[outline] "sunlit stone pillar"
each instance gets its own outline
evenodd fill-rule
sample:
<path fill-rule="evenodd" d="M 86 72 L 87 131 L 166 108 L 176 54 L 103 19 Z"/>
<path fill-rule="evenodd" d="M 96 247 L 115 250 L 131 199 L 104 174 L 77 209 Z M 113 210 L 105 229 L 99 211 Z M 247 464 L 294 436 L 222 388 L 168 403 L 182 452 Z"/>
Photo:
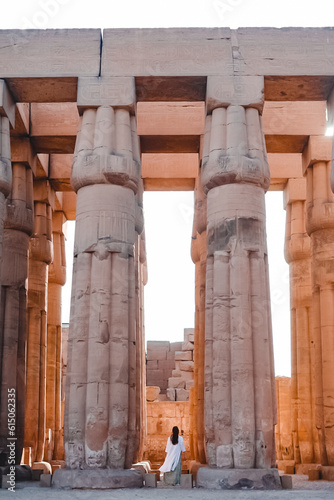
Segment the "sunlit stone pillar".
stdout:
<path fill-rule="evenodd" d="M 334 196 L 330 188 L 331 162 L 332 143 L 330 137 L 315 137 L 311 136 L 303 154 L 303 164 L 307 182 L 307 198 L 306 205 L 307 213 L 306 228 L 311 240 L 311 249 L 313 312 L 313 339 L 315 379 L 315 425 L 318 431 L 320 462 L 324 465 L 334 465 L 334 319 Z"/>
<path fill-rule="evenodd" d="M 102 79 L 87 78 L 79 81 L 78 102 L 79 109 L 83 111 L 80 128 L 77 136 L 71 182 L 77 194 L 77 200 L 71 316 L 70 322 L 64 432 L 65 436 L 65 459 L 69 474 L 59 472 L 59 480 L 71 486 L 72 477 L 77 476 L 80 469 L 99 469 L 99 477 L 109 481 L 112 476 L 106 469 L 121 469 L 130 468 L 138 452 L 136 400 L 136 290 L 134 249 L 137 237 L 136 226 L 136 195 L 140 181 L 140 164 L 138 160 L 138 138 L 134 132 L 135 122 L 129 108 L 133 109 L 134 99 L 134 78 Z M 142 482 L 141 475 L 132 470 L 135 481 Z M 80 481 L 88 481 L 91 476 L 86 470 Z M 104 101 L 102 96 L 113 96 L 113 100 Z M 98 95 L 98 88 L 102 88 L 106 84 L 106 89 Z M 85 92 L 80 93 L 82 85 L 86 85 Z M 99 102 L 94 106 L 96 96 Z"/>
<path fill-rule="evenodd" d="M 194 458 L 197 462 L 206 463 L 205 446 L 204 419 L 204 368 L 205 338 L 205 288 L 206 266 L 206 197 L 202 187 L 200 174 L 196 180 L 195 189 L 195 204 L 193 230 L 191 253 L 193 261 L 195 265 L 195 318 L 194 341 L 194 383 L 192 400 L 193 402 L 193 425 L 191 425 L 193 433 L 193 444 Z"/>
<path fill-rule="evenodd" d="M 15 391 L 15 435 L 16 440 L 15 453 L 15 463 L 20 464 L 23 449 L 26 379 L 26 333 L 28 258 L 29 237 L 33 229 L 33 187 L 32 172 L 28 164 L 16 162 L 12 166 L 13 174 L 12 189 L 7 201 L 7 214 L 4 225 L 3 244 L 3 259 L 1 269 L 1 299 L 0 332 L 2 356 L 1 361 L 1 386 L 0 449 L 8 451 L 8 410 L 6 402 L 8 396 L 8 390 Z"/>
<path fill-rule="evenodd" d="M 294 459 L 296 463 L 310 463 L 317 461 L 314 446 L 314 404 L 312 400 L 312 395 L 314 391 L 314 364 L 312 310 L 311 259 L 310 252 L 310 239 L 306 231 L 306 210 L 305 206 L 306 194 L 306 178 L 297 178 L 288 180 L 287 185 L 284 190 L 284 196 L 286 216 L 285 255 L 286 260 L 289 264 L 290 276 L 291 337 L 291 357 L 292 361 L 291 380 L 292 415 L 292 426 L 294 453 Z"/>
<path fill-rule="evenodd" d="M 52 234 L 53 260 L 49 266 L 48 277 L 47 318 L 47 345 L 46 368 L 46 429 L 47 433 L 45 445 L 45 461 L 51 463 L 52 460 L 64 460 L 64 450 L 61 429 L 62 425 L 61 414 L 61 375 L 62 343 L 61 320 L 61 299 L 62 287 L 65 283 L 66 279 L 65 240 L 63 230 L 63 226 L 66 221 L 63 211 L 54 211 L 52 215 Z"/>
<path fill-rule="evenodd" d="M 276 459 L 278 461 L 294 460 L 294 454 L 292 433 L 292 429 L 291 425 L 292 421 L 291 412 L 291 379 L 287 377 L 276 377 L 277 411 L 277 424 L 275 428 Z"/>
<path fill-rule="evenodd" d="M 206 283 L 205 360 L 205 427 L 207 446 L 207 459 L 210 466 L 221 468 L 263 469 L 273 467 L 275 461 L 274 428 L 276 420 L 276 403 L 266 241 L 264 193 L 271 182 L 261 121 L 261 112 L 263 104 L 263 77 L 230 78 L 208 77 L 207 106 L 208 110 L 206 140 L 209 151 L 208 159 L 203 158 L 202 171 L 202 181 L 207 197 L 207 260 Z"/>
<path fill-rule="evenodd" d="M 32 236 L 29 243 L 28 305 L 28 328 L 27 351 L 27 380 L 24 447 L 31 448 L 31 463 L 43 461 L 44 453 L 44 444 L 46 428 L 46 360 L 47 338 L 47 301 L 48 267 L 52 259 L 52 243 L 51 239 L 52 223 L 52 208 L 54 194 L 47 180 L 34 180 L 34 227 Z"/>

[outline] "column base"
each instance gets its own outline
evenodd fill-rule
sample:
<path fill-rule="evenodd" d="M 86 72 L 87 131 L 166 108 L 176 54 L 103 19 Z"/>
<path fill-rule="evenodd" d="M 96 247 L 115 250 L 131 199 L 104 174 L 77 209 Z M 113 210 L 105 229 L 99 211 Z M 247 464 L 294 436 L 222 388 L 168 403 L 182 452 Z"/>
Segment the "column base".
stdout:
<path fill-rule="evenodd" d="M 197 473 L 196 486 L 200 488 L 223 490 L 236 490 L 240 489 L 257 490 L 275 490 L 282 489 L 281 483 L 278 471 L 277 469 L 223 469 L 204 467 L 199 469 Z"/>
<path fill-rule="evenodd" d="M 129 469 L 125 470 L 121 469 L 96 469 L 92 470 L 66 469 L 56 469 L 53 475 L 52 482 L 52 488 L 88 489 L 108 489 L 131 488 L 141 488 L 143 485 L 143 477 L 141 471 L 133 469 Z"/>

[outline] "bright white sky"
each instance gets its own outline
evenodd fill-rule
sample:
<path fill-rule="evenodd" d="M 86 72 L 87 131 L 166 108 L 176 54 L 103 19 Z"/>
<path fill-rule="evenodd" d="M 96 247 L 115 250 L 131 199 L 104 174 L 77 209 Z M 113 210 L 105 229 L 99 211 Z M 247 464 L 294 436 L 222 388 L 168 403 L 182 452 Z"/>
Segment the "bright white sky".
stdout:
<path fill-rule="evenodd" d="M 0 29 L 92 28 L 145 27 L 243 27 L 334 26 L 333 0 L 319 0 L 315 2 L 307 0 L 281 0 L 276 2 L 267 0 L 76 0 L 10 0 L 1 11 Z M 183 339 L 183 328 L 194 326 L 194 267 L 190 258 L 190 252 L 193 200 L 193 193 L 151 193 L 145 193 L 144 203 L 149 275 L 149 282 L 145 290 L 146 326 L 146 340 L 157 339 L 175 341 Z M 267 193 L 267 225 L 276 375 L 290 375 L 290 335 L 288 267 L 283 258 L 285 219 L 281 192 Z M 70 280 L 69 279 L 63 295 L 63 321 L 67 323 L 69 315 Z M 72 264 L 73 229 L 68 232 L 68 278 Z"/>

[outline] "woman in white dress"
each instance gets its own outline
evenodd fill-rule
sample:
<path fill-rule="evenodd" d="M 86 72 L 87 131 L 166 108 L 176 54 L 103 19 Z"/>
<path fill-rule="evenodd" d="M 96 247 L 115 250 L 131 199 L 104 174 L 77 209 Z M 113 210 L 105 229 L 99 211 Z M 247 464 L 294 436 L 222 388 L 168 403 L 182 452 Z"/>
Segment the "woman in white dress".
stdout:
<path fill-rule="evenodd" d="M 168 438 L 165 452 L 166 451 L 167 455 L 163 464 L 160 468 L 160 471 L 164 473 L 164 480 L 165 484 L 171 485 L 180 484 L 181 477 L 182 465 L 181 452 L 186 452 L 183 439 L 183 436 L 179 436 L 179 430 L 177 426 L 174 426 L 172 430 L 172 435 Z"/>

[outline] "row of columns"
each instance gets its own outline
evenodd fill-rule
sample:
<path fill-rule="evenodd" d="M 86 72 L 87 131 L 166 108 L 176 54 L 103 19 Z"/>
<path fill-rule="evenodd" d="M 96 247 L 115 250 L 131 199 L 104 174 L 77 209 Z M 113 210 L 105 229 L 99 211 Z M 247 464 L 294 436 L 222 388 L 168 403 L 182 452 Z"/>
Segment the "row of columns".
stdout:
<path fill-rule="evenodd" d="M 334 276 L 332 266 L 334 254 L 334 197 L 330 187 L 331 169 L 331 139 L 324 137 L 310 137 L 303 155 L 304 171 L 304 179 L 289 179 L 285 192 L 287 218 L 285 251 L 286 259 L 290 266 L 291 312 L 292 358 L 291 390 L 293 457 L 296 463 L 319 463 L 325 465 L 334 465 L 334 385 L 333 378 L 334 356 L 333 331 L 334 327 L 333 302 Z"/>
<path fill-rule="evenodd" d="M 40 159 L 34 153 L 28 138 L 14 137 L 10 140 L 10 124 L 8 118 L 1 116 L 1 150 L 0 173 L 1 197 L 0 239 L 2 254 L 0 269 L 1 274 L 0 369 L 1 391 L 0 412 L 0 446 L 1 464 L 6 465 L 9 451 L 7 446 L 9 435 L 7 394 L 15 392 L 15 464 L 22 462 L 31 465 L 36 462 L 64 459 L 61 435 L 61 367 L 60 363 L 61 347 L 61 287 L 65 281 L 65 259 L 63 225 L 65 221 L 63 213 L 54 211 L 54 193 L 46 179 L 37 179 L 35 175 Z M 3 82 L 2 88 L 7 92 L 7 101 L 11 103 L 11 97 Z"/>

